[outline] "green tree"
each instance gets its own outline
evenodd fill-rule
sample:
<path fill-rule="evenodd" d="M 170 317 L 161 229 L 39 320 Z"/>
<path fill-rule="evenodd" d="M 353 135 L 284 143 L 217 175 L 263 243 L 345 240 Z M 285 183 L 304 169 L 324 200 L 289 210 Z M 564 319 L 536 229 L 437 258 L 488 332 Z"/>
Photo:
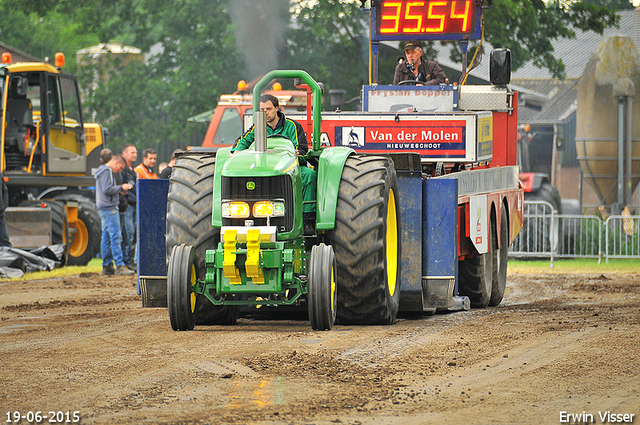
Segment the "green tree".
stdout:
<path fill-rule="evenodd" d="M 565 38 L 571 39 L 576 37 L 576 30 L 586 31 L 590 30 L 601 34 L 606 27 L 617 26 L 618 17 L 613 9 L 584 1 L 571 2 L 563 0 L 544 1 L 540 0 L 494 0 L 491 8 L 484 13 L 485 29 L 485 39 L 495 48 L 507 48 L 512 51 L 512 69 L 517 69 L 530 60 L 538 67 L 548 69 L 555 78 L 564 78 L 564 65 L 561 58 L 555 58 L 551 40 Z M 472 48 L 469 57 L 475 52 Z M 459 52 L 455 57 L 460 58 Z"/>
<path fill-rule="evenodd" d="M 282 53 L 285 67 L 295 69 L 304 69 L 317 80 L 325 83 L 325 108 L 330 108 L 328 91 L 333 88 L 346 90 L 345 100 L 359 96 L 362 84 L 368 84 L 368 58 L 367 23 L 368 15 L 362 12 L 358 2 L 343 0 L 320 0 L 314 3 L 298 0 L 293 3 L 293 23 L 286 36 L 286 46 Z"/>
<path fill-rule="evenodd" d="M 16 4 L 5 1 L 0 1 L 0 14 L 3 18 L 0 22 L 0 39 L 3 43 L 17 48 L 42 60 L 46 57 L 53 59 L 56 52 L 63 52 L 66 57 L 65 71 L 75 72 L 75 52 L 79 49 L 98 42 L 97 35 L 82 31 L 79 25 L 69 21 L 68 17 L 55 10 L 43 15 L 39 15 L 34 12 L 26 12 L 18 8 Z"/>
<path fill-rule="evenodd" d="M 109 67 L 110 76 L 107 84 L 100 85 L 89 94 L 85 106 L 98 121 L 108 126 L 110 133 L 110 146 L 118 149 L 126 143 L 136 144 L 140 148 L 152 147 L 159 150 L 165 143 L 177 148 L 201 143 L 206 128 L 187 122 L 187 118 L 214 107 L 220 94 L 234 89 L 239 78 L 235 70 L 243 68 L 241 60 L 235 53 L 235 44 L 232 27 L 226 8 L 226 2 L 205 0 L 184 0 L 173 4 L 172 8 L 153 9 L 150 13 L 150 24 L 159 35 L 154 50 L 159 53 L 147 59 L 146 63 L 130 62 L 125 64 L 112 62 Z M 89 67 L 83 71 L 83 86 L 90 86 L 94 71 Z M 134 32 L 128 35 L 133 39 L 141 39 L 141 35 Z M 147 7 L 153 6 L 154 0 L 149 0 Z"/>

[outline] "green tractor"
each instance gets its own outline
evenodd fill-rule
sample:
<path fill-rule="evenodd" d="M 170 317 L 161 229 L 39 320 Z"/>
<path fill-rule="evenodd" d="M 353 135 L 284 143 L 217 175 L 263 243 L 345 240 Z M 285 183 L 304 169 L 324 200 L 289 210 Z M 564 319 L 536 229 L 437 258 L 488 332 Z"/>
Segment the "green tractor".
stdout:
<path fill-rule="evenodd" d="M 307 308 L 311 327 L 316 330 L 330 330 L 336 321 L 346 324 L 390 324 L 395 321 L 400 301 L 400 221 L 397 177 L 393 161 L 387 157 L 359 154 L 347 147 L 320 147 L 320 85 L 304 71 L 287 70 L 270 72 L 254 88 L 254 117 L 256 140 L 252 148 L 230 155 L 230 148 L 221 148 L 215 153 L 203 151 L 191 152 L 178 158 L 172 174 L 167 203 L 167 248 L 168 252 L 167 303 L 171 325 L 174 330 L 192 330 L 196 324 L 235 324 L 240 310 L 249 306 L 298 306 Z M 273 78 L 300 78 L 313 91 L 313 143 L 306 159 L 317 171 L 316 214 L 312 232 L 304 232 L 301 171 L 294 145 L 287 138 L 266 136 L 266 121 L 258 106 L 261 91 Z"/>

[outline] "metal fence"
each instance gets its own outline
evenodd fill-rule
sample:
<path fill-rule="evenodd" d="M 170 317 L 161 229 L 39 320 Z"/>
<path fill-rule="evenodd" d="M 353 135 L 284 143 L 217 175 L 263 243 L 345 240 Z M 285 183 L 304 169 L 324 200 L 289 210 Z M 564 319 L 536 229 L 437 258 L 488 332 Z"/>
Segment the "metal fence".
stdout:
<path fill-rule="evenodd" d="M 519 258 L 549 258 L 552 268 L 555 258 L 597 258 L 599 263 L 604 259 L 608 262 L 609 258 L 640 258 L 640 216 L 626 216 L 618 215 L 608 217 L 605 222 L 597 216 L 565 214 L 556 214 L 551 204 L 543 201 L 527 201 L 524 205 L 524 227 L 510 248 L 509 256 Z"/>
<path fill-rule="evenodd" d="M 606 250 L 605 255 L 607 263 L 610 258 L 640 258 L 640 216 L 630 216 L 616 215 L 608 217 L 605 223 L 605 230 Z"/>

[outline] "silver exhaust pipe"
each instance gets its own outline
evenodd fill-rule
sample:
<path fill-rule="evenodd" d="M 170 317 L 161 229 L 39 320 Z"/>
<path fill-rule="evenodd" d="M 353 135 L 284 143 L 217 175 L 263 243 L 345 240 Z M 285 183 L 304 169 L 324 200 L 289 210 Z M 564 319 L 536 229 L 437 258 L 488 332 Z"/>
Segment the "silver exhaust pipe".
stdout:
<path fill-rule="evenodd" d="M 266 111 L 254 111 L 255 150 L 256 152 L 265 153 L 267 152 L 267 130 Z"/>

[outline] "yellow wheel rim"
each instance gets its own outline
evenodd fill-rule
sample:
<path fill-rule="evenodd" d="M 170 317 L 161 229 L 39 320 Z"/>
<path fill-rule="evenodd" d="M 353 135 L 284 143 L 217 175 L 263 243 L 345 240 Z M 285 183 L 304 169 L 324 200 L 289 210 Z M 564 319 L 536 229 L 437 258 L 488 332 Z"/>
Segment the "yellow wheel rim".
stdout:
<path fill-rule="evenodd" d="M 69 255 L 76 258 L 79 257 L 85 253 L 87 249 L 89 241 L 89 235 L 88 230 L 85 224 L 82 220 L 78 219 L 76 223 L 76 231 L 73 237 L 72 242 L 69 247 Z"/>
<path fill-rule="evenodd" d="M 395 199 L 393 190 L 390 190 L 388 202 L 387 213 L 386 249 L 387 275 L 388 288 L 391 296 L 395 295 L 396 285 L 398 262 L 398 235 L 396 209 Z"/>
<path fill-rule="evenodd" d="M 190 302 L 191 312 L 195 312 L 196 302 L 196 295 L 193 291 L 193 287 L 196 283 L 196 271 L 195 266 L 193 263 L 191 266 L 190 284 L 191 284 Z"/>
<path fill-rule="evenodd" d="M 335 308 L 334 302 L 336 289 L 336 285 L 334 277 L 334 268 L 332 264 L 331 269 L 331 291 L 330 295 L 331 299 L 331 311 L 333 312 Z"/>

